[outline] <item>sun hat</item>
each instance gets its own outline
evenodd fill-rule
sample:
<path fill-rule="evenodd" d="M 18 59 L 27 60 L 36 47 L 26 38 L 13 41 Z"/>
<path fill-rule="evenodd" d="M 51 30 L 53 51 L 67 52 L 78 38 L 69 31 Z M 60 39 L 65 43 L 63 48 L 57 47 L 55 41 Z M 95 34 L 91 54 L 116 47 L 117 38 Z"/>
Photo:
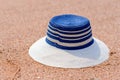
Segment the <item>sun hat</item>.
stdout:
<path fill-rule="evenodd" d="M 101 63 L 105 61 L 109 58 L 109 50 L 105 43 L 96 38 L 92 36 L 92 31 L 91 27 L 90 22 L 87 18 L 80 16 L 72 14 L 64 14 L 62 15 L 54 16 L 50 21 L 48 25 L 47 34 L 47 35 L 42 38 L 41 38 L 32 45 L 29 50 L 29 54 L 34 60 L 38 62 L 49 66 L 65 68 L 80 68 L 94 66 Z"/>

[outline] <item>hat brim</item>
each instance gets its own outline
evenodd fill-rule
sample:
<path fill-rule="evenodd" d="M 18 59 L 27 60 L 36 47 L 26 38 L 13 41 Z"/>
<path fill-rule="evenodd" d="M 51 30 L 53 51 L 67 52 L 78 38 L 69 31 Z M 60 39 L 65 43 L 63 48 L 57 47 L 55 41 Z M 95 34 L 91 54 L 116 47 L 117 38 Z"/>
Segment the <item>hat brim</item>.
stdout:
<path fill-rule="evenodd" d="M 74 50 L 65 50 L 54 47 L 48 44 L 45 40 L 46 36 L 42 38 L 37 41 L 31 46 L 29 50 L 29 54 L 34 60 L 38 62 L 46 65 L 55 67 L 68 68 L 80 68 L 94 66 L 103 62 L 109 58 L 109 50 L 107 46 L 101 41 L 98 39 L 93 37 L 94 41 L 94 43 L 90 46 L 86 48 L 82 49 Z"/>

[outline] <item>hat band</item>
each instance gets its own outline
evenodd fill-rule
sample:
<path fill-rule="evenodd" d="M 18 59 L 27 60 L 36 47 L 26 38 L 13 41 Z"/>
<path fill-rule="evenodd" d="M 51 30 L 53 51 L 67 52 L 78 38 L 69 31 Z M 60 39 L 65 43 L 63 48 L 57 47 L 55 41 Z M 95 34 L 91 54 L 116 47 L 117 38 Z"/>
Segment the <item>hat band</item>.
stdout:
<path fill-rule="evenodd" d="M 46 39 L 46 41 L 47 43 L 52 46 L 62 49 L 71 50 L 82 49 L 88 47 L 93 44 L 94 40 L 92 37 L 88 40 L 86 42 L 80 43 L 78 44 L 82 44 L 80 45 L 77 44 L 79 43 L 72 44 L 70 46 L 69 42 L 68 44 L 64 43 L 61 43 L 58 41 L 57 40 L 51 41 L 54 39 L 49 40 L 48 36 Z M 57 42 L 58 42 L 60 43 L 58 44 Z"/>
<path fill-rule="evenodd" d="M 90 28 L 91 28 L 90 24 L 89 26 L 85 28 L 80 30 L 71 31 L 67 30 L 69 31 L 65 30 L 61 30 L 52 26 L 49 24 L 48 27 L 49 28 L 57 32 L 65 34 L 77 34 L 77 33 L 85 31 L 89 29 Z"/>
<path fill-rule="evenodd" d="M 79 37 L 71 37 L 67 38 L 69 37 L 65 37 L 55 34 L 53 34 L 48 31 L 47 34 L 48 36 L 54 38 L 54 39 L 63 40 L 73 41 L 74 40 L 79 40 L 79 41 L 90 36 L 91 38 L 92 34 L 91 32 L 86 35 Z"/>
<path fill-rule="evenodd" d="M 48 36 L 47 35 L 47 39 L 52 42 L 56 43 L 56 44 L 64 46 L 69 47 L 81 46 L 86 44 L 90 42 L 92 39 L 92 37 L 90 37 L 90 38 L 86 40 L 81 42 L 71 43 L 61 42 L 58 40 L 56 40 Z"/>
<path fill-rule="evenodd" d="M 48 32 L 55 34 L 59 35 L 58 34 L 61 36 L 68 37 L 74 37 L 72 36 L 77 37 L 82 36 L 89 33 L 90 31 L 91 33 L 91 29 L 90 29 L 87 31 L 83 33 L 79 34 L 63 34 L 56 31 L 51 30 L 53 29 L 48 28 Z"/>

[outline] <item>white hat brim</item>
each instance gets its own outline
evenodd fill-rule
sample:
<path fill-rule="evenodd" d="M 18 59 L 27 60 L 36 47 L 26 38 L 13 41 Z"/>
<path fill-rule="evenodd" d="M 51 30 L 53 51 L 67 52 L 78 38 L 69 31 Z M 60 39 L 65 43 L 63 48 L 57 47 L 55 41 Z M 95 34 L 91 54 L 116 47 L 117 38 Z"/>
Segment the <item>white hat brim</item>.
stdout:
<path fill-rule="evenodd" d="M 109 50 L 107 46 L 101 41 L 98 39 L 94 38 L 94 43 L 90 46 L 86 48 L 82 49 L 74 50 L 65 50 L 54 47 L 48 44 L 45 40 L 46 36 L 42 38 L 37 41 L 31 46 L 29 50 L 29 54 L 34 60 L 38 62 L 46 65 L 55 67 L 68 68 L 80 68 L 92 66 L 99 64 L 103 62 L 109 58 Z"/>

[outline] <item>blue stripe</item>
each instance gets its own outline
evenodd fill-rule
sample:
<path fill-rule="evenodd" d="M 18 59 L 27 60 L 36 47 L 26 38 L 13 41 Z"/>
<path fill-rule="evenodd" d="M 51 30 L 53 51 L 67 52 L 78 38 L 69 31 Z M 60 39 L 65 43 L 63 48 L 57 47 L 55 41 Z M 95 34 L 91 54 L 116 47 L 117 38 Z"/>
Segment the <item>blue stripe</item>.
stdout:
<path fill-rule="evenodd" d="M 85 30 L 80 32 L 70 33 L 70 30 L 69 33 L 67 32 L 62 32 L 58 30 L 53 28 L 48 25 L 49 28 L 54 31 L 65 34 L 79 34 L 83 33 L 91 29 L 91 27 L 89 27 L 89 28 Z"/>
<path fill-rule="evenodd" d="M 72 39 L 81 38 L 88 35 L 88 34 L 92 34 L 92 31 L 91 31 L 88 33 L 84 35 L 76 37 L 73 36 L 71 37 L 62 36 L 58 34 L 52 32 L 48 30 L 48 32 L 52 34 L 61 38 Z"/>
<path fill-rule="evenodd" d="M 89 43 L 88 43 L 82 46 L 70 47 L 63 46 L 59 45 L 56 43 L 49 41 L 46 37 L 46 42 L 52 46 L 56 47 L 61 49 L 70 50 L 82 49 L 88 47 L 93 44 L 94 40 L 93 38 Z"/>
<path fill-rule="evenodd" d="M 64 40 L 60 38 L 53 36 L 48 33 L 47 34 L 48 36 L 53 39 L 57 40 L 61 42 L 70 43 L 74 43 L 83 42 L 88 39 L 93 35 L 91 34 L 88 36 L 84 38 L 76 40 L 71 40 L 73 39 L 69 40 Z"/>
<path fill-rule="evenodd" d="M 88 27 L 89 25 L 90 27 L 90 23 L 89 22 L 79 27 L 78 28 L 79 24 L 76 28 L 76 26 L 71 26 L 71 28 L 67 27 L 69 28 L 65 28 L 64 26 L 55 24 L 56 23 L 49 22 L 49 24 L 53 27 L 57 28 L 61 30 L 68 31 L 76 31 L 84 29 Z"/>

